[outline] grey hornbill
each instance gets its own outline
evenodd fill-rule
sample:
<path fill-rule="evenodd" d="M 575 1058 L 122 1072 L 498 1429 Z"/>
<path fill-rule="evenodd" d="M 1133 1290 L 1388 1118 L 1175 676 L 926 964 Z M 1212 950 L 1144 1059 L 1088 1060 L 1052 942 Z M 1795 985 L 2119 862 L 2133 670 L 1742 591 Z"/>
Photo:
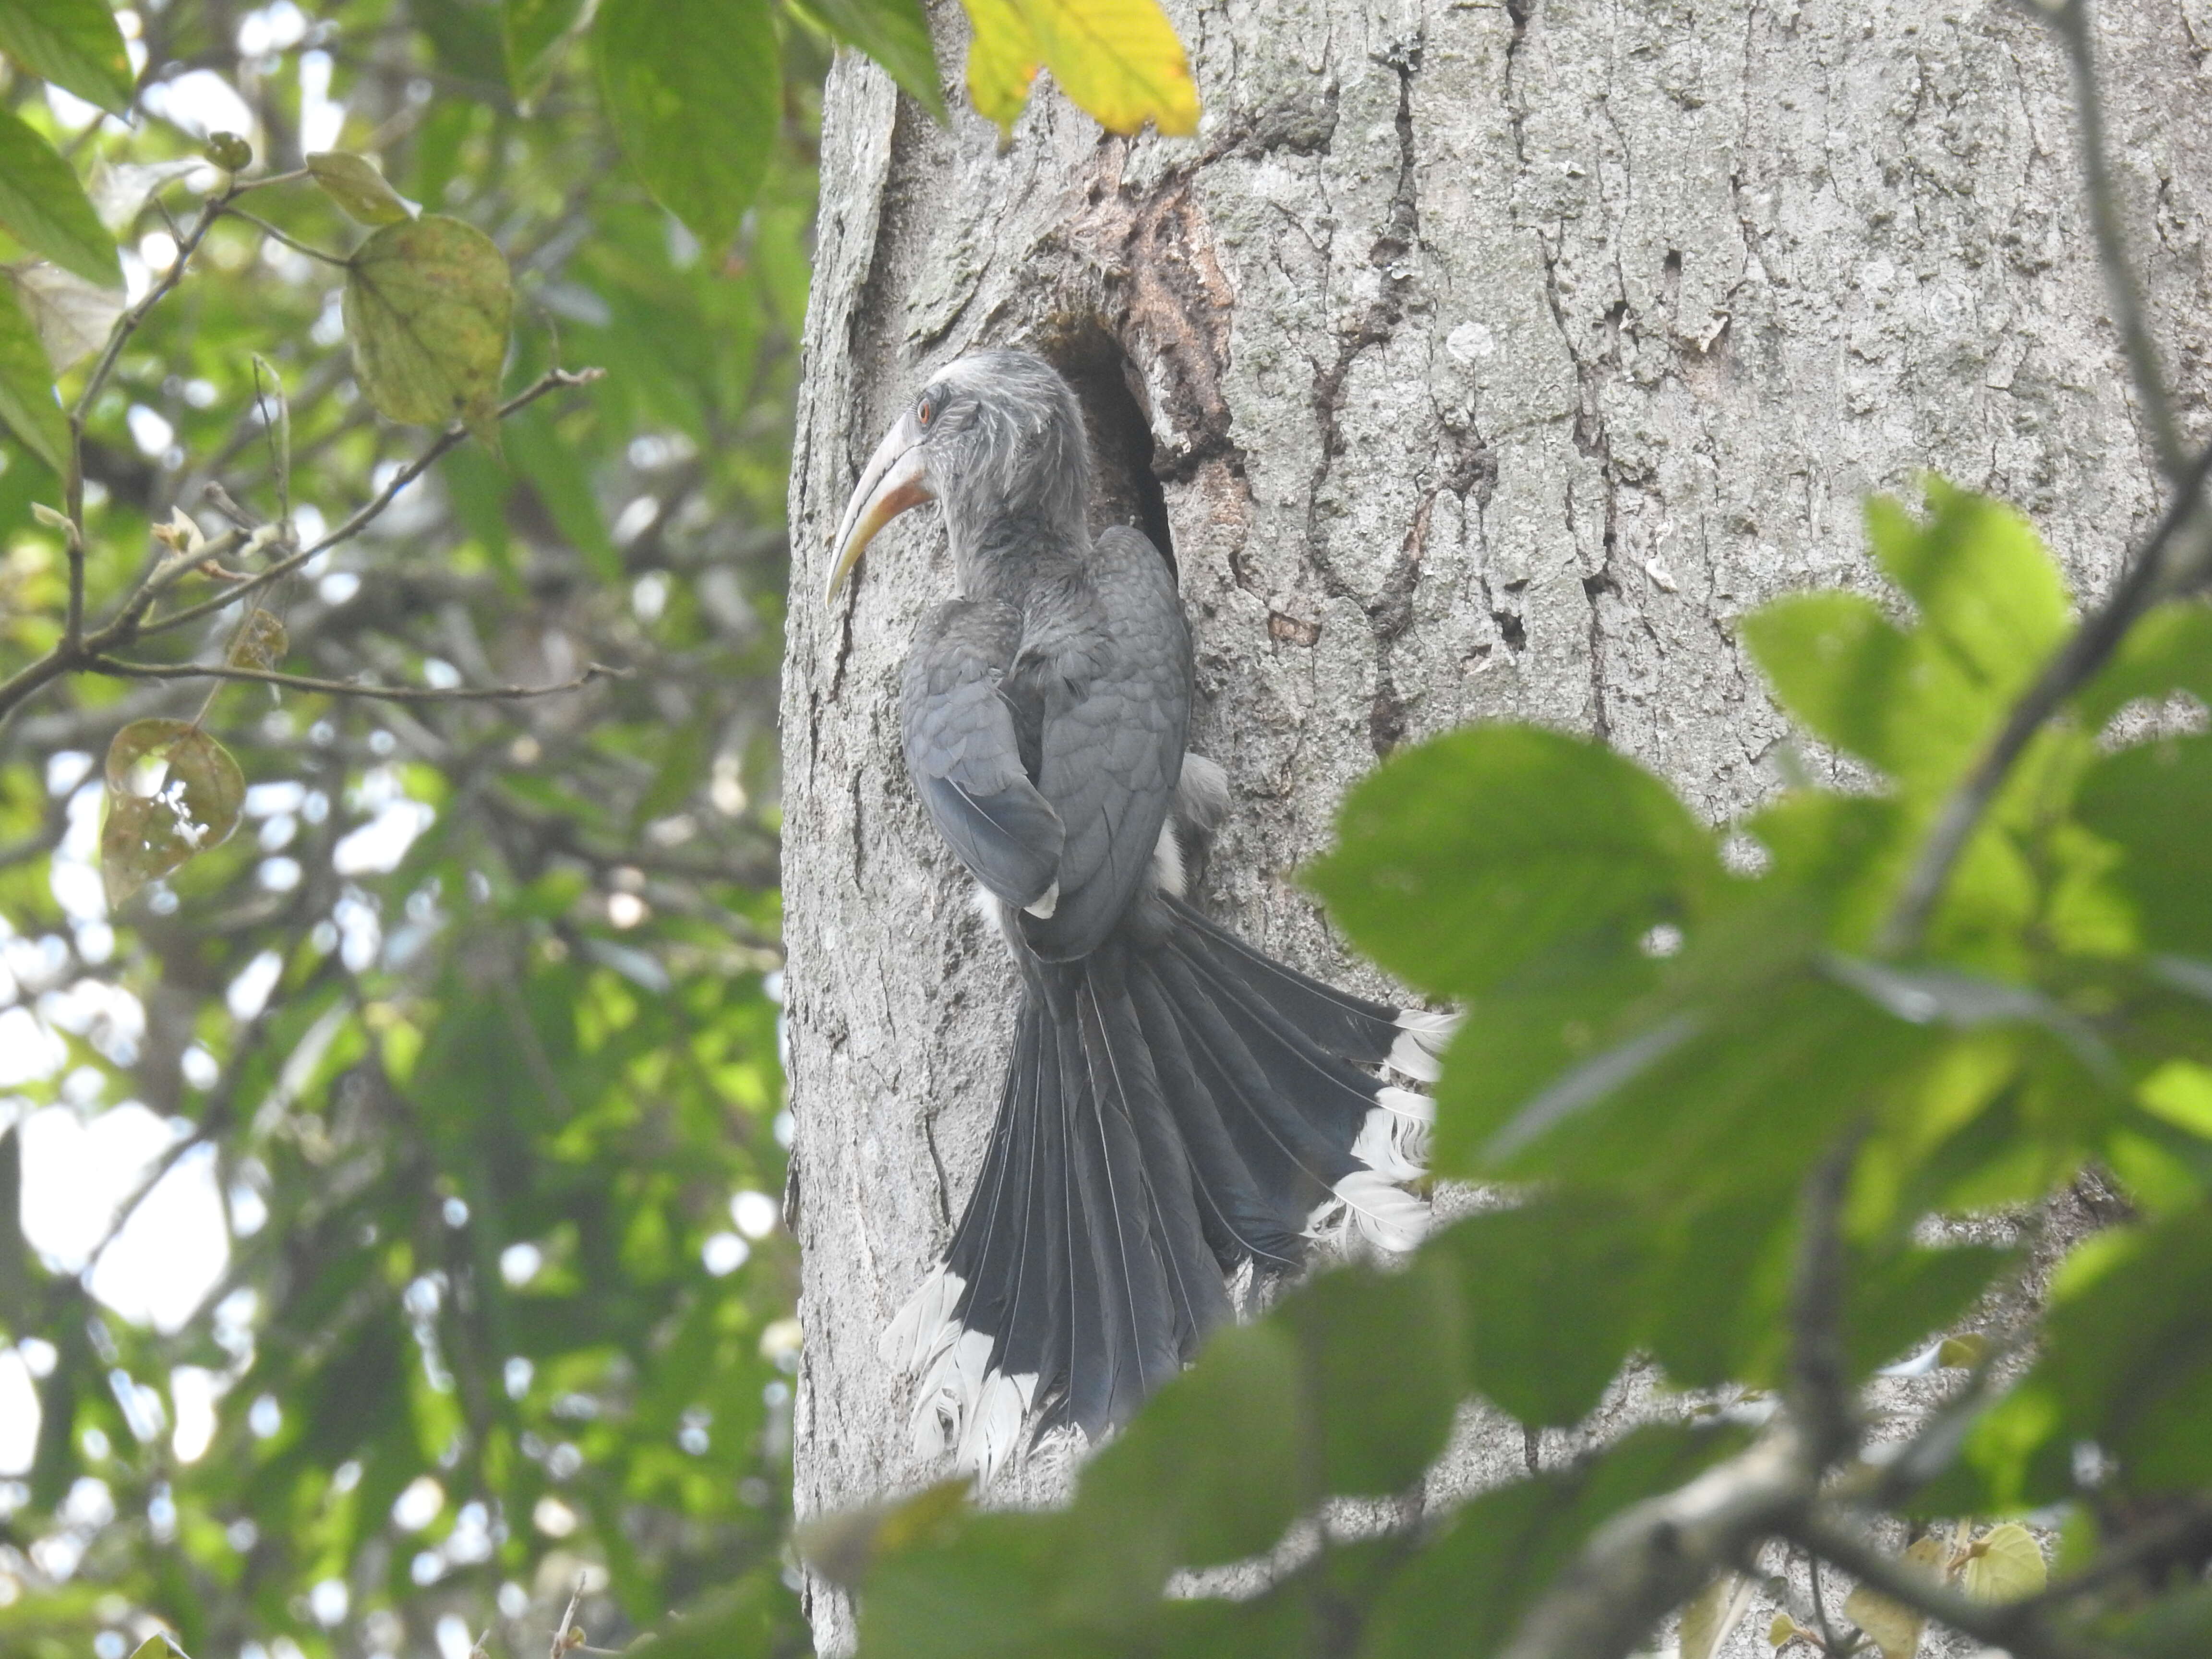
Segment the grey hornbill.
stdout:
<path fill-rule="evenodd" d="M 1192 908 L 1184 882 L 1228 805 L 1224 774 L 1185 748 L 1194 689 L 1190 634 L 1167 560 L 1133 528 L 1087 528 L 1090 458 L 1077 398 L 1050 365 L 1023 352 L 965 356 L 936 375 L 882 441 L 854 490 L 838 532 L 826 598 L 835 598 L 872 537 L 900 512 L 933 499 L 943 509 L 960 595 L 924 618 L 905 663 L 902 728 L 909 775 L 933 821 L 975 878 L 1019 967 L 1024 988 L 1011 1061 L 981 1173 L 945 1258 L 884 1334 L 884 1358 L 922 1379 L 914 1412 L 917 1451 L 951 1449 L 988 1477 L 1023 1436 L 1072 1423 L 1094 1441 L 1180 1368 L 1233 1309 L 1229 1290 L 1297 1268 L 1313 1237 L 1355 1231 L 1384 1249 L 1409 1249 L 1425 1222 L 1426 1205 L 1399 1184 L 1418 1176 L 1431 1103 L 1367 1067 L 1431 1080 L 1446 1017 L 1382 1006 L 1318 983 L 1260 954 Z"/>

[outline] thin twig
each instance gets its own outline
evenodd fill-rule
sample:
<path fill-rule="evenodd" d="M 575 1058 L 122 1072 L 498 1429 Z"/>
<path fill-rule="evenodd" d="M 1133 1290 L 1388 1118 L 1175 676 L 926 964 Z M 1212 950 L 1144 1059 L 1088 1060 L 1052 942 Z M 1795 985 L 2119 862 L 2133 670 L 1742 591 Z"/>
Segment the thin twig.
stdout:
<path fill-rule="evenodd" d="M 2099 1645 L 2086 1645 L 2050 1629 L 2042 1605 L 2028 1601 L 1990 1603 L 1973 1600 L 1890 1556 L 1840 1523 L 1814 1511 L 1787 1522 L 1782 1530 L 1805 1548 L 1886 1596 L 1986 1644 L 2005 1649 L 2017 1659 L 2118 1659 L 2112 1650 Z"/>
<path fill-rule="evenodd" d="M 332 254 L 300 240 L 270 222 L 250 212 L 234 206 L 225 206 L 224 216 L 241 220 L 251 224 L 274 240 L 312 258 L 338 268 L 346 268 L 350 262 L 344 257 Z"/>
<path fill-rule="evenodd" d="M 84 665 L 88 671 L 113 678 L 150 679 L 206 679 L 252 682 L 307 692 L 402 702 L 446 702 L 532 698 L 575 690 L 602 678 L 628 678 L 630 671 L 594 662 L 571 680 L 546 686 L 459 687 L 392 687 L 309 677 L 232 665 L 140 663 L 100 655 Z"/>
<path fill-rule="evenodd" d="M 314 544 L 276 562 L 226 592 L 152 621 L 139 631 L 145 635 L 164 632 L 224 608 L 295 570 L 320 553 L 356 536 L 386 509 L 399 493 L 467 436 L 466 429 L 458 425 L 449 428 L 396 474 L 380 494 Z M 496 415 L 502 419 L 555 390 L 589 384 L 603 377 L 605 370 L 591 367 L 581 370 L 551 370 L 523 392 L 501 405 Z"/>
<path fill-rule="evenodd" d="M 1924 843 L 1877 943 L 1877 953 L 1896 957 L 1917 951 L 1930 915 L 1957 860 L 2022 752 L 2046 721 L 2102 667 L 2133 623 L 2167 590 L 2167 550 L 2196 518 L 2205 483 L 2212 473 L 2212 447 L 2208 447 L 2182 473 L 2174 499 L 2103 605 L 2085 618 L 2012 708 L 2002 728 L 1971 774 L 1954 789 Z"/>
<path fill-rule="evenodd" d="M 1858 1442 L 1858 1428 L 1843 1334 L 1845 1290 L 1841 1214 L 1848 1179 L 1865 1128 L 1863 1123 L 1849 1131 L 1806 1177 L 1801 1205 L 1802 1227 L 1790 1307 L 1791 1341 L 1789 1407 L 1800 1423 L 1814 1463 L 1822 1468 L 1848 1455 Z"/>
<path fill-rule="evenodd" d="M 2078 121 L 2079 157 L 2093 234 L 2103 278 L 2138 402 L 2161 468 L 2170 481 L 2179 481 L 2189 463 L 2148 324 L 2110 170 L 2101 90 L 2095 74 L 2094 36 L 2087 0 L 2031 0 L 2032 9 L 2048 23 L 2061 41 L 2070 73 Z"/>
<path fill-rule="evenodd" d="M 549 1659 L 564 1659 L 572 1648 L 581 1644 L 581 1632 L 573 1623 L 577 1607 L 584 1592 L 586 1578 L 580 1571 L 574 1590 L 554 1634 Z"/>

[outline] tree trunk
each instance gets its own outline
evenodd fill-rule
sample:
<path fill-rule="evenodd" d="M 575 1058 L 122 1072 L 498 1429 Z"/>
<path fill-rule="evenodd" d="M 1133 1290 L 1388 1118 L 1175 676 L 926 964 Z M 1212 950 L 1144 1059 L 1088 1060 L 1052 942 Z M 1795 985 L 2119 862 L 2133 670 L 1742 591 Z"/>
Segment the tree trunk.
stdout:
<path fill-rule="evenodd" d="M 1194 746 L 1228 767 L 1237 803 L 1204 896 L 1265 950 L 1370 988 L 1297 884 L 1347 787 L 1393 745 L 1477 719 L 1525 719 L 1596 734 L 1666 775 L 1717 822 L 1769 793 L 1787 729 L 1735 639 L 1735 619 L 1778 593 L 1821 583 L 1873 586 L 1858 503 L 1929 468 L 2024 506 L 2086 590 L 2100 590 L 2159 506 L 2082 212 L 2063 63 L 2022 12 L 1978 1 L 1474 4 L 1398 0 L 1169 0 L 1206 103 L 1198 141 L 1109 138 L 1042 82 L 1010 149 L 972 112 L 938 130 L 875 69 L 841 55 L 824 106 L 821 223 L 790 506 L 794 568 L 784 716 L 789 1042 L 805 1338 L 796 1416 L 798 1511 L 805 1516 L 917 1484 L 933 1474 L 907 1452 L 907 1387 L 877 1362 L 876 1340 L 957 1219 L 996 1104 L 1015 990 L 1011 968 L 907 787 L 897 753 L 896 671 L 920 611 L 948 594 L 951 567 L 933 516 L 916 514 L 878 542 L 850 599 L 823 610 L 828 538 L 860 464 L 931 368 L 983 343 L 1038 346 L 1078 379 L 1104 459 L 1097 513 L 1167 532 L 1199 643 Z M 2170 374 L 2201 404 L 2212 307 L 2203 262 L 2212 0 L 2116 0 L 2101 21 L 2112 149 Z M 1521 1462 L 1519 1431 L 1494 1424 L 1468 1453 L 1484 1468 Z M 849 1610 L 818 1591 L 811 1609 L 826 1651 L 850 1644 Z M 965 22 L 934 6 L 944 62 L 963 60 Z M 1065 1472 L 1032 1472 L 1012 1495 L 1048 1499 Z"/>

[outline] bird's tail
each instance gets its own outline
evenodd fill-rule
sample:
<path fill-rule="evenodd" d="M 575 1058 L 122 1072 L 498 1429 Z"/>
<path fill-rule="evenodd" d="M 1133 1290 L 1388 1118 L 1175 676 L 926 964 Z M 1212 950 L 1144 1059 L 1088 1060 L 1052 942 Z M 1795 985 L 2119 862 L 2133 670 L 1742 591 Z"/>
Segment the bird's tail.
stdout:
<path fill-rule="evenodd" d="M 913 1418 L 915 1450 L 926 1456 L 948 1450 L 987 1480 L 1029 1434 L 1072 1424 L 1094 1442 L 1188 1361 L 1209 1331 L 1232 1315 L 1229 1281 L 1245 1286 L 1298 1268 L 1315 1239 L 1410 1249 L 1425 1228 L 1427 1203 L 1402 1185 L 1422 1176 L 1431 1103 L 1370 1067 L 1432 1081 L 1450 1017 L 1387 1007 L 1325 986 L 1265 957 L 1180 901 L 1162 896 L 1170 923 L 1154 943 L 1115 941 L 1079 963 L 1030 963 L 1000 1106 L 981 1175 L 946 1255 L 884 1334 L 882 1358 L 921 1379 Z"/>

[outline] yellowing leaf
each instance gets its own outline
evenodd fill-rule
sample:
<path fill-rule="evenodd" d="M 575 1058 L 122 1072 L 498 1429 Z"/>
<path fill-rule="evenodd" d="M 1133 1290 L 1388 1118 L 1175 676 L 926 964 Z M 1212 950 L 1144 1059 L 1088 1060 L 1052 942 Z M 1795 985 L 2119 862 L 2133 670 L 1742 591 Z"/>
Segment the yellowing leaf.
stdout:
<path fill-rule="evenodd" d="M 1040 60 L 1073 101 L 1109 131 L 1133 134 L 1149 121 L 1165 136 L 1191 136 L 1197 129 L 1200 105 L 1184 50 L 1157 0 L 963 0 L 975 33 L 967 71 L 970 92 L 979 111 L 1007 129 L 1020 108 Z"/>
<path fill-rule="evenodd" d="M 244 795 L 243 775 L 228 750 L 197 726 L 174 719 L 135 720 L 118 732 L 107 752 L 105 772 L 109 801 L 100 842 L 101 872 L 109 904 L 118 905 L 151 880 L 168 873 L 196 854 L 224 842 L 236 827 Z"/>
<path fill-rule="evenodd" d="M 378 411 L 395 421 L 442 426 L 458 418 L 489 447 L 497 448 L 496 395 L 507 344 L 513 293 L 507 263 L 491 240 L 474 228 L 448 216 L 428 215 L 417 220 L 386 225 L 372 234 L 349 259 L 343 313 L 362 389 Z"/>
<path fill-rule="evenodd" d="M 1728 1639 L 1749 1608 L 1754 1593 L 1751 1583 L 1739 1574 L 1724 1573 L 1714 1578 L 1683 1611 L 1680 1626 L 1679 1659 L 1709 1659 Z"/>
<path fill-rule="evenodd" d="M 1886 1659 L 1912 1659 L 1918 1650 L 1926 1622 L 1923 1615 L 1863 1584 L 1854 1589 L 1844 1602 L 1844 1613 L 1875 1642 Z M 1941 1537 L 1930 1534 L 1915 1541 L 1905 1552 L 1905 1563 L 1922 1571 L 1933 1583 L 1941 1578 L 1949 1552 Z"/>
<path fill-rule="evenodd" d="M 1938 1348 L 1936 1363 L 1939 1368 L 1969 1369 L 1980 1364 L 1990 1350 L 1988 1339 L 1980 1334 L 1967 1333 L 1945 1338 Z"/>
<path fill-rule="evenodd" d="M 962 0 L 974 29 L 965 75 L 970 98 L 978 112 L 1008 131 L 1021 110 L 1041 63 L 1042 49 L 1014 0 Z"/>
<path fill-rule="evenodd" d="M 318 185 L 346 214 L 362 224 L 375 226 L 401 223 L 412 216 L 411 210 L 370 161 L 360 155 L 343 152 L 319 152 L 306 156 L 307 167 Z"/>
<path fill-rule="evenodd" d="M 2021 1599 L 2044 1589 L 2049 1575 L 2040 1544 L 2026 1528 L 2014 1522 L 1997 1526 L 1972 1546 L 1961 1577 L 1962 1587 L 1970 1597 L 1993 1603 Z"/>
<path fill-rule="evenodd" d="M 275 669 L 287 653 L 289 647 L 288 633 L 283 622 L 268 611 L 256 608 L 248 615 L 230 648 L 228 660 L 231 665 L 267 671 Z"/>

